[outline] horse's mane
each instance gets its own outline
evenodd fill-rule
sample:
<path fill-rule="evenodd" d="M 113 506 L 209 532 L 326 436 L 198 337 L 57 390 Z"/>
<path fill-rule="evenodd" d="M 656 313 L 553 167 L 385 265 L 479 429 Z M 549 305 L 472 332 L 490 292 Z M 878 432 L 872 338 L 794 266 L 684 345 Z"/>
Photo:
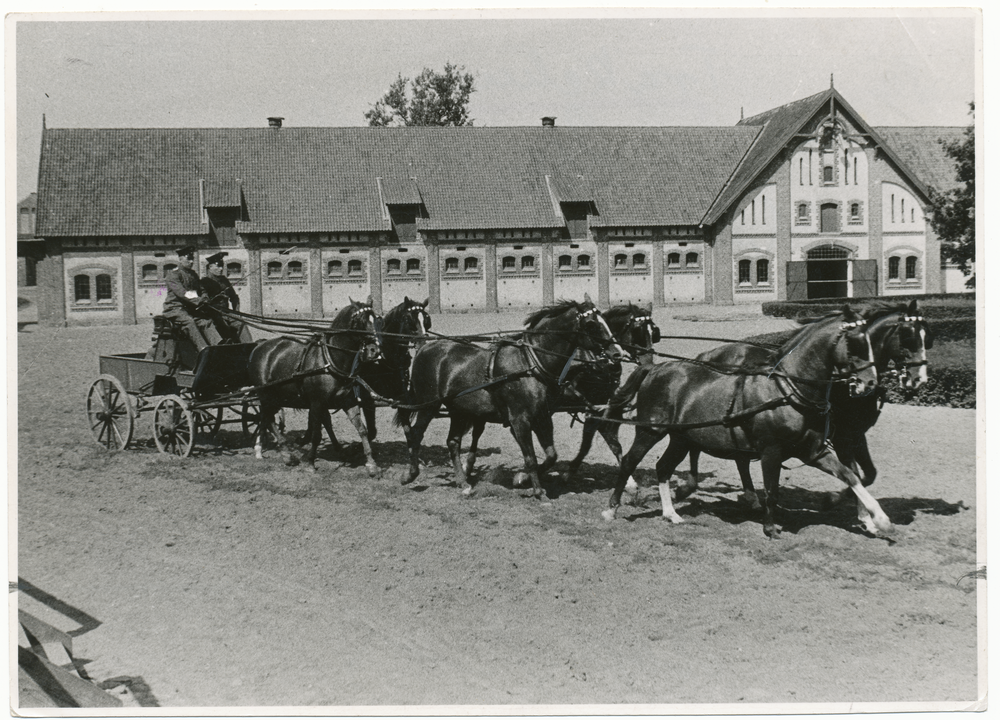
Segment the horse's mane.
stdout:
<path fill-rule="evenodd" d="M 861 313 L 868 322 L 896 313 L 905 313 L 908 307 L 906 303 L 900 304 L 892 304 L 885 302 L 878 302 L 864 308 Z"/>
<path fill-rule="evenodd" d="M 641 309 L 631 303 L 623 305 L 617 305 L 612 307 L 607 311 L 603 313 L 606 320 L 609 324 L 627 319 L 632 315 L 634 311 Z"/>
<path fill-rule="evenodd" d="M 838 310 L 834 311 L 831 311 L 819 316 L 813 316 L 796 318 L 795 322 L 802 326 L 809 326 L 843 314 L 843 310 Z"/>
<path fill-rule="evenodd" d="M 558 316 L 571 309 L 579 309 L 581 304 L 572 300 L 562 300 L 552 305 L 548 306 L 542 308 L 528 316 L 524 321 L 527 328 L 530 329 L 543 320 Z"/>
<path fill-rule="evenodd" d="M 330 329 L 357 329 L 352 327 L 356 312 L 361 309 L 371 307 L 361 303 L 354 304 L 352 303 L 339 310 L 331 322 Z"/>

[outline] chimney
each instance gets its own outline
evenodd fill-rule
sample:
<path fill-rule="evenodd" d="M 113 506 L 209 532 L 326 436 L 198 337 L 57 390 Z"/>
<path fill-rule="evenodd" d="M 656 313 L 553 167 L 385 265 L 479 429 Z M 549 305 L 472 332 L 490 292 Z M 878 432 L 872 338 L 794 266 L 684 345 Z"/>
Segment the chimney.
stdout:
<path fill-rule="evenodd" d="M 555 127 L 555 123 L 556 117 L 542 117 L 542 127 Z"/>
<path fill-rule="evenodd" d="M 281 128 L 282 126 L 283 117 L 268 117 L 267 119 L 270 127 L 277 128 Z"/>

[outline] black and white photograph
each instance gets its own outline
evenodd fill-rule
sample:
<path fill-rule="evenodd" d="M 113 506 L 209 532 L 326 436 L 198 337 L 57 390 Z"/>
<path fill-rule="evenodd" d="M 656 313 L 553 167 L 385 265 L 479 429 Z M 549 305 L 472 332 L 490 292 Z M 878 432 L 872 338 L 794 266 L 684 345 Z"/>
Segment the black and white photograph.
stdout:
<path fill-rule="evenodd" d="M 973 7 L 765 9 L 470 9 L 21 12 L 6 14 L 9 710 L 21 717 L 183 715 L 474 716 L 497 715 L 782 715 L 986 711 L 987 703 L 985 332 L 983 255 L 983 10 Z"/>

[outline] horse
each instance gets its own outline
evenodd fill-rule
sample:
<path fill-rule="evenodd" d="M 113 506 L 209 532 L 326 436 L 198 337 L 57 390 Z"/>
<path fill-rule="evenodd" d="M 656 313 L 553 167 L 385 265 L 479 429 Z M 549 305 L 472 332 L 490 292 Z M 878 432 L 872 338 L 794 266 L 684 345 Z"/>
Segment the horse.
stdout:
<path fill-rule="evenodd" d="M 378 329 L 380 320 L 369 303 L 352 301 L 336 315 L 328 329 L 306 341 L 283 337 L 261 342 L 253 351 L 247 364 L 251 383 L 256 386 L 260 407 L 260 423 L 255 447 L 257 459 L 262 457 L 262 439 L 266 430 L 273 433 L 282 447 L 285 443 L 283 434 L 273 424 L 274 415 L 280 407 L 305 408 L 309 410 L 308 435 L 312 445 L 301 458 L 291 460 L 291 465 L 305 460 L 313 470 L 321 433 L 322 418 L 329 420 L 328 410 L 344 409 L 360 435 L 369 474 L 373 477 L 378 473 L 354 390 L 358 368 L 381 357 L 382 344 Z"/>
<path fill-rule="evenodd" d="M 876 369 L 881 380 L 896 376 L 901 389 L 914 392 L 928 380 L 926 350 L 933 346 L 933 338 L 915 299 L 907 305 L 876 305 L 863 309 L 862 314 L 867 323 Z M 861 476 L 863 487 L 870 487 L 878 475 L 870 454 L 866 434 L 877 421 L 886 396 L 886 387 L 880 384 L 873 393 L 853 398 L 840 384 L 833 386 L 830 394 L 832 442 L 840 461 Z M 719 347 L 697 356 L 697 360 L 709 363 L 735 363 L 741 365 L 767 364 L 774 352 L 759 346 L 735 343 Z M 760 507 L 746 459 L 736 461 L 744 491 L 743 497 L 754 508 Z M 828 507 L 844 501 L 851 492 L 849 488 L 834 493 L 824 502 Z M 690 470 L 693 477 L 698 478 L 698 449 L 690 452 Z"/>
<path fill-rule="evenodd" d="M 426 309 L 429 298 L 422 303 L 404 297 L 403 301 L 391 309 L 382 319 L 380 336 L 382 340 L 382 356 L 378 359 L 361 365 L 358 370 L 359 386 L 358 391 L 360 404 L 365 420 L 368 441 L 372 443 L 378 435 L 375 417 L 376 402 L 372 392 L 383 398 L 399 400 L 404 396 L 408 387 L 411 357 L 408 346 L 415 340 L 425 339 L 431 327 L 431 318 Z M 342 447 L 334 434 L 329 412 L 320 416 L 334 450 L 340 451 Z"/>
<path fill-rule="evenodd" d="M 660 330 L 652 318 L 652 303 L 645 309 L 630 303 L 613 307 L 602 314 L 615 339 L 623 348 L 632 362 L 638 365 L 653 364 L 653 346 L 660 341 Z M 622 366 L 620 362 L 607 366 L 595 365 L 582 370 L 571 388 L 581 396 L 587 406 L 605 405 L 621 384 Z M 618 423 L 606 423 L 594 415 L 589 415 L 585 418 L 580 449 L 568 466 L 568 474 L 575 477 L 591 448 L 595 432 L 599 431 L 620 465 L 622 457 L 622 447 L 618 437 Z M 602 416 L 616 420 L 621 420 L 621 413 L 608 408 Z"/>
<path fill-rule="evenodd" d="M 524 469 L 515 476 L 515 486 L 530 477 L 535 498 L 543 495 L 539 475 L 554 466 L 557 456 L 553 441 L 552 415 L 556 411 L 568 376 L 579 351 L 601 354 L 612 362 L 620 360 L 624 352 L 588 295 L 583 302 L 565 301 L 540 309 L 527 318 L 525 330 L 515 338 L 496 341 L 487 349 L 450 339 L 435 340 L 425 344 L 415 353 L 407 402 L 397 408 L 397 423 L 404 428 L 411 455 L 409 474 L 402 484 L 411 483 L 419 474 L 419 452 L 426 428 L 442 406 L 447 408 L 451 421 L 447 442 L 458 485 L 467 496 L 472 490 L 467 480 L 474 466 L 478 442 L 487 422 L 508 425 L 524 456 Z M 462 440 L 471 428 L 473 433 L 469 456 L 464 468 L 460 457 Z M 533 431 L 547 456 L 539 469 L 533 444 Z"/>
<path fill-rule="evenodd" d="M 844 466 L 828 443 L 827 397 L 834 383 L 846 383 L 852 397 L 872 392 L 878 382 L 872 348 L 864 319 L 847 306 L 806 326 L 785 343 L 767 366 L 726 372 L 703 362 L 677 361 L 637 369 L 611 401 L 620 406 L 635 398 L 637 427 L 632 447 L 623 458 L 604 518 L 613 521 L 627 480 L 649 450 L 669 434 L 669 444 L 656 466 L 664 519 L 675 523 L 684 522 L 672 505 L 669 481 L 676 467 L 692 449 L 729 459 L 760 459 L 764 480 L 764 533 L 773 538 L 781 534 L 775 520 L 781 463 L 793 456 L 844 481 L 861 501 L 867 513 L 864 522 L 870 531 L 890 532 L 891 522 L 851 468 Z M 683 499 L 697 488 L 697 481 L 677 488 L 677 500 Z"/>

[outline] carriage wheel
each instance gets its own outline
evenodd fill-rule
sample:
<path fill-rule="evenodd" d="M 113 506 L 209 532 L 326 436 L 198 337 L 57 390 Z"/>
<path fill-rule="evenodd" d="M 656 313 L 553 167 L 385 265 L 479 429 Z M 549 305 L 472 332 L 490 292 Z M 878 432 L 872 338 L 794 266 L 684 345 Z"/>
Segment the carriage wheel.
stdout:
<path fill-rule="evenodd" d="M 196 423 L 197 433 L 209 439 L 214 439 L 218 433 L 223 420 L 224 408 L 220 407 L 213 409 L 199 409 L 193 411 L 194 417 Z"/>
<path fill-rule="evenodd" d="M 133 436 L 136 414 L 124 385 L 116 377 L 109 375 L 100 375 L 91 386 L 87 396 L 86 407 L 90 430 L 98 442 L 109 450 L 121 451 L 127 447 Z"/>
<path fill-rule="evenodd" d="M 175 454 L 181 457 L 188 457 L 192 450 L 196 427 L 194 416 L 183 399 L 175 395 L 168 395 L 161 398 L 154 407 L 153 424 L 154 440 L 159 451 L 163 453 Z"/>

